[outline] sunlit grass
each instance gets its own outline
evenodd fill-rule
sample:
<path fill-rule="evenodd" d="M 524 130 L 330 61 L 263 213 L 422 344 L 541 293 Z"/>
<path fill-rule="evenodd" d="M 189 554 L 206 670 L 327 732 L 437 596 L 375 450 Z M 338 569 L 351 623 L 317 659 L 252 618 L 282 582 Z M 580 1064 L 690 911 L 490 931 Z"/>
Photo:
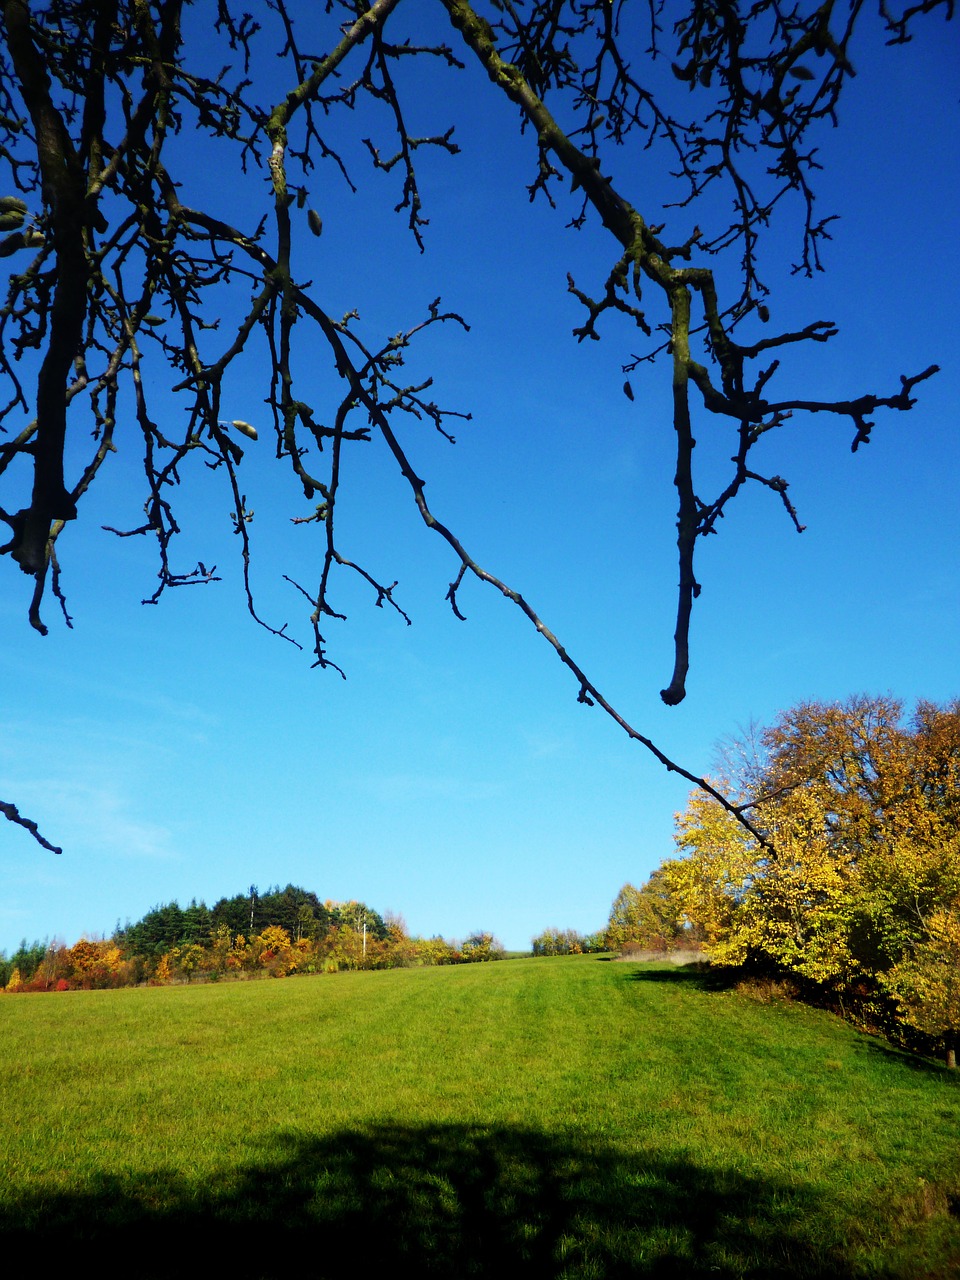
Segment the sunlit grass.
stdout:
<path fill-rule="evenodd" d="M 229 1256 L 234 1275 L 286 1275 L 293 1244 L 313 1249 L 306 1274 L 334 1274 L 361 1233 L 368 1263 L 411 1259 L 428 1275 L 486 1274 L 503 1267 L 540 1275 L 820 1275 L 949 1276 L 960 1262 L 960 1083 L 936 1065 L 907 1057 L 822 1013 L 797 1005 L 759 1005 L 699 975 L 582 957 L 226 985 L 10 997 L 0 999 L 0 1026 L 10 1068 L 0 1099 L 0 1135 L 4 1156 L 0 1217 L 6 1237 L 121 1244 L 127 1231 L 156 1236 L 137 1275 L 175 1274 L 170 1255 L 182 1230 L 208 1224 L 207 1246 Z M 256 1223 L 270 1226 L 266 1236 L 243 1234 Z"/>

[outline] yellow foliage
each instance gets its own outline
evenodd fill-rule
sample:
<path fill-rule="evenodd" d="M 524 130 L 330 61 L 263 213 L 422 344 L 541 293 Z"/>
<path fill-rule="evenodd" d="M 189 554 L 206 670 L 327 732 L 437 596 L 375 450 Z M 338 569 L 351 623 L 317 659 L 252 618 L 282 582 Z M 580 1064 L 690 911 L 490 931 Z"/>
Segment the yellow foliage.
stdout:
<path fill-rule="evenodd" d="M 270 925 L 259 934 L 257 939 L 264 949 L 274 951 L 284 951 L 290 949 L 291 941 L 289 933 L 281 927 L 276 925 Z"/>
<path fill-rule="evenodd" d="M 713 959 L 720 963 L 741 963 L 746 957 L 749 942 L 742 905 L 756 871 L 756 855 L 752 840 L 741 824 L 708 795 L 699 791 L 691 795 L 687 810 L 677 816 L 676 843 L 682 857 L 665 861 L 662 866 L 664 877 L 686 921 L 697 930 Z"/>
<path fill-rule="evenodd" d="M 885 985 L 898 1001 L 904 1021 L 920 1030 L 936 1036 L 960 1032 L 960 899 L 946 909 L 937 911 L 930 917 L 926 937 L 897 965 L 885 976 Z"/>
<path fill-rule="evenodd" d="M 295 969 L 301 954 L 295 951 L 288 932 L 280 926 L 270 925 L 257 936 L 255 941 L 259 950 L 259 963 L 275 976 L 284 976 Z"/>
<path fill-rule="evenodd" d="M 81 974 L 97 965 L 100 961 L 100 952 L 98 944 L 87 939 L 80 939 L 68 952 L 69 962 L 77 973 Z"/>
<path fill-rule="evenodd" d="M 945 991 L 942 962 L 953 902 L 960 892 L 960 703 L 943 709 L 920 703 L 909 727 L 902 724 L 902 706 L 893 699 L 855 698 L 842 705 L 804 704 L 784 713 L 760 738 L 760 757 L 740 780 L 739 793 L 769 848 L 752 838 L 730 813 L 702 792 L 695 792 L 677 822 L 676 844 L 681 857 L 666 861 L 660 869 L 686 919 L 700 928 L 714 962 L 738 963 L 755 954 L 817 982 L 842 986 L 863 975 L 873 981 L 898 962 L 897 990 L 906 1002 L 908 989 L 915 993 L 914 1006 L 939 1012 L 913 1016 L 943 1021 L 942 1008 L 930 993 L 930 982 Z"/>

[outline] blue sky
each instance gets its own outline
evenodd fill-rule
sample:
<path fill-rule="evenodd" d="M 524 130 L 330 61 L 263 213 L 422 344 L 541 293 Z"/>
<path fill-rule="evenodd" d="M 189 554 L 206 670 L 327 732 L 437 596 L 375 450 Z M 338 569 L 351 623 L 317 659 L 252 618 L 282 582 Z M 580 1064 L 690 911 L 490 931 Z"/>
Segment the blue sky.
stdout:
<path fill-rule="evenodd" d="M 842 214 L 826 256 L 828 272 L 809 282 L 789 275 L 792 221 L 774 226 L 766 258 L 773 326 L 787 328 L 828 317 L 842 326 L 834 343 L 786 358 L 783 387 L 824 397 L 894 390 L 898 374 L 941 363 L 910 415 L 880 414 L 872 443 L 851 456 L 846 423 L 800 417 L 764 441 L 759 464 L 786 477 L 806 531 L 798 537 L 769 492 L 745 493 L 701 554 L 688 699 L 664 709 L 657 692 L 669 680 L 676 580 L 668 369 L 658 364 L 632 375 L 635 403 L 623 397 L 621 366 L 639 346 L 633 332 L 611 323 L 602 342 L 578 345 L 569 333 L 582 317 L 565 287 L 568 269 L 587 292 L 598 292 L 616 250 L 596 229 L 577 235 L 564 227 L 573 210 L 527 203 L 533 156 L 512 115 L 471 71 L 454 104 L 440 76 L 423 89 L 424 115 L 455 118 L 463 155 L 424 161 L 427 251 L 421 258 L 404 234 L 391 180 L 355 165 L 360 193 L 352 198 L 328 166 L 310 196 L 325 224 L 301 270 L 334 315 L 358 305 L 366 332 L 385 336 L 417 318 L 436 295 L 470 321 L 471 332 L 430 332 L 409 366 L 435 375 L 439 402 L 473 412 L 453 446 L 413 423 L 403 436 L 433 506 L 482 564 L 522 592 L 617 709 L 689 769 L 709 770 L 716 740 L 797 701 L 869 692 L 942 701 L 960 694 L 958 537 L 960 354 L 951 296 L 959 275 L 960 63 L 952 31 L 937 20 L 907 49 L 863 46 L 837 131 L 823 136 L 822 207 Z M 413 932 L 458 936 L 486 927 L 514 948 L 548 925 L 596 930 L 623 881 L 641 882 L 671 848 L 673 817 L 687 791 L 597 711 L 578 705 L 574 680 L 519 613 L 479 584 L 462 589 L 463 624 L 443 600 L 455 565 L 420 522 L 388 457 L 366 448 L 351 458 L 339 520 L 344 551 L 397 588 L 412 628 L 344 574 L 333 597 L 349 620 L 326 625 L 330 655 L 348 675 L 311 670 L 309 658 L 258 629 L 246 616 L 227 499 L 210 476 L 184 485 L 183 565 L 217 562 L 224 582 L 169 593 L 156 608 L 138 603 L 153 590 L 155 567 L 146 542 L 112 539 L 99 525 L 138 522 L 137 443 L 122 441 L 109 476 L 60 543 L 73 632 L 48 608 L 45 640 L 27 628 L 28 583 L 8 563 L 0 611 L 0 790 L 65 849 L 54 858 L 13 825 L 0 825 L 0 948 L 27 938 L 104 933 L 162 901 L 205 899 L 292 880 L 333 899 L 359 898 L 402 914 Z M 265 430 L 243 464 L 254 518 L 254 580 L 262 614 L 308 641 L 302 602 L 281 574 L 307 581 L 317 561 L 317 528 L 289 524 L 305 503 L 275 464 Z M 662 184 L 641 153 L 611 161 L 614 183 L 654 222 Z M 257 368 L 237 379 L 230 415 L 266 424 Z M 702 425 L 701 453 L 720 464 L 731 450 Z M 311 391 L 322 404 L 335 386 L 321 356 Z"/>

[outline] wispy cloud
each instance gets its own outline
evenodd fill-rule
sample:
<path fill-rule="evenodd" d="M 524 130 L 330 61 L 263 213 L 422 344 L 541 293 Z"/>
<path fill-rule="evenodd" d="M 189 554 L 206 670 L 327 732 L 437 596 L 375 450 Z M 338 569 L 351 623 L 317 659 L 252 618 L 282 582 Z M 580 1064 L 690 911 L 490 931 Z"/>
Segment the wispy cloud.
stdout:
<path fill-rule="evenodd" d="M 175 857 L 172 835 L 169 827 L 137 816 L 137 798 L 125 790 L 121 782 L 64 777 L 52 777 L 43 781 L 5 776 L 0 779 L 1 794 L 13 796 L 21 810 L 37 821 L 48 838 L 77 850 L 88 849 L 102 855 L 127 859 L 170 859 Z"/>

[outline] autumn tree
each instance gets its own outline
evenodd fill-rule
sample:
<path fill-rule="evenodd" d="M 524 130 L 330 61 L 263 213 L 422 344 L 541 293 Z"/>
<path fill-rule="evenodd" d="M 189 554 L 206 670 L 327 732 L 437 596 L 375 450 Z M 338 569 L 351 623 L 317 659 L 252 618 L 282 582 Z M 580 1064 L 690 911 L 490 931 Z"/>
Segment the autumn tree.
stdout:
<path fill-rule="evenodd" d="M 681 945 L 696 944 L 700 941 L 700 927 L 685 922 L 677 895 L 665 869 L 661 867 L 654 870 L 650 877 L 639 889 L 628 883 L 623 886 L 612 904 L 604 939 L 607 950 L 623 951 L 630 944 L 640 948 L 667 951 Z"/>
<path fill-rule="evenodd" d="M 796 267 L 810 276 L 820 268 L 832 217 L 816 205 L 817 131 L 837 119 L 857 36 L 905 44 L 915 23 L 936 10 L 951 17 L 951 0 L 882 2 L 877 16 L 862 5 L 687 0 L 675 6 L 626 0 L 438 0 L 434 3 L 276 0 L 251 12 L 228 0 L 3 0 L 0 60 L 0 253 L 11 265 L 0 321 L 0 471 L 6 562 L 26 575 L 28 622 L 42 635 L 50 594 L 70 624 L 61 568 L 67 533 L 117 452 L 142 454 L 141 518 L 131 523 L 121 509 L 105 525 L 114 535 L 154 540 L 159 561 L 154 604 L 171 588 L 212 582 L 218 575 L 210 559 L 180 559 L 180 483 L 204 466 L 223 480 L 251 615 L 285 641 L 301 641 L 258 612 L 251 579 L 250 449 L 262 471 L 269 437 L 277 465 L 289 474 L 288 516 L 317 535 L 316 567 L 311 581 L 289 580 L 305 602 L 314 664 L 336 669 L 323 631 L 342 612 L 335 593 L 338 572 L 358 573 L 375 602 L 409 621 L 390 573 L 353 559 L 336 518 L 345 475 L 364 476 L 363 457 L 379 447 L 399 471 L 418 517 L 447 544 L 452 566 L 447 598 L 459 618 L 468 581 L 489 584 L 522 612 L 570 671 L 581 702 L 599 705 L 664 764 L 709 790 L 709 784 L 676 765 L 616 711 L 520 592 L 483 567 L 427 498 L 410 426 L 425 422 L 447 438 L 469 410 L 436 402 L 429 378 L 407 376 L 404 362 L 427 332 L 468 322 L 436 301 L 392 333 L 375 332 L 333 306 L 334 290 L 312 251 L 323 228 L 325 183 L 350 180 L 354 142 L 391 186 L 385 203 L 401 212 L 417 245 L 428 247 L 428 196 L 417 165 L 427 151 L 456 157 L 455 103 L 468 90 L 467 63 L 482 70 L 489 95 L 509 102 L 529 152 L 531 198 L 566 208 L 570 225 L 609 246 L 604 278 L 568 281 L 582 312 L 575 338 L 597 340 L 613 317 L 627 320 L 637 335 L 611 372 L 633 399 L 633 381 L 657 358 L 672 389 L 672 419 L 662 425 L 675 441 L 678 580 L 674 661 L 661 695 L 672 706 L 685 696 L 692 608 L 700 589 L 694 553 L 745 487 L 762 487 L 800 528 L 784 477 L 754 460 L 756 445 L 803 413 L 832 414 L 847 426 L 854 451 L 870 439 L 878 411 L 910 409 L 918 386 L 935 368 L 904 369 L 891 385 L 831 399 L 782 383 L 778 364 L 794 347 L 828 342 L 836 328 L 824 319 L 787 332 L 773 330 L 758 243 L 774 211 L 792 203 L 798 215 Z M 719 479 L 700 471 L 695 437 L 704 421 L 727 435 L 728 471 Z M 631 172 L 641 149 L 658 173 L 677 178 L 667 213 L 646 207 L 646 185 Z M 262 369 L 262 404 L 239 413 L 235 390 L 240 366 Z M 447 76 L 442 108 L 420 102 L 410 63 Z M 12 802 L 2 801 L 2 813 L 50 845 Z M 712 264 L 723 253 L 740 266 L 721 287 Z M 423 107 L 436 117 L 423 133 L 410 124 Z"/>
<path fill-rule="evenodd" d="M 435 935 L 429 938 L 421 938 L 416 940 L 416 964 L 432 966 L 446 965 L 458 962 L 460 957 L 455 945 L 439 935 Z"/>
<path fill-rule="evenodd" d="M 491 932 L 479 930 L 473 933 L 463 942 L 460 948 L 461 955 L 464 962 L 472 963 L 493 961 L 503 959 L 505 955 L 504 945 Z"/>
<path fill-rule="evenodd" d="M 257 951 L 257 962 L 273 976 L 284 976 L 297 967 L 297 954 L 287 931 L 280 926 L 270 925 L 253 940 Z"/>
<path fill-rule="evenodd" d="M 701 927 L 714 959 L 729 963 L 762 960 L 840 993 L 859 987 L 865 994 L 893 993 L 905 1021 L 930 1034 L 952 1037 L 956 1031 L 953 984 L 945 979 L 951 967 L 960 879 L 960 702 L 943 707 L 921 702 L 908 720 L 897 699 L 859 697 L 838 704 L 804 703 L 785 712 L 755 739 L 750 766 L 728 788 L 749 807 L 762 844 L 703 792 L 694 793 L 676 828 L 679 857 L 661 868 L 687 918 Z"/>
<path fill-rule="evenodd" d="M 743 926 L 744 907 L 761 853 L 755 840 L 728 810 L 712 801 L 712 797 L 700 790 L 690 794 L 687 809 L 676 816 L 676 845 L 681 858 L 664 860 L 660 868 L 681 916 L 709 948 L 714 959 L 723 963 L 740 963 L 747 957 L 748 945 Z M 719 784 L 732 792 L 732 786 L 725 778 Z M 742 791 L 737 794 L 739 803 L 747 803 L 746 797 Z"/>
<path fill-rule="evenodd" d="M 960 1039 L 960 898 L 946 908 L 932 913 L 927 921 L 923 937 L 884 977 L 884 985 L 897 1001 L 904 1021 L 921 1031 L 943 1041 L 947 1067 L 956 1068 L 956 1053 Z"/>

